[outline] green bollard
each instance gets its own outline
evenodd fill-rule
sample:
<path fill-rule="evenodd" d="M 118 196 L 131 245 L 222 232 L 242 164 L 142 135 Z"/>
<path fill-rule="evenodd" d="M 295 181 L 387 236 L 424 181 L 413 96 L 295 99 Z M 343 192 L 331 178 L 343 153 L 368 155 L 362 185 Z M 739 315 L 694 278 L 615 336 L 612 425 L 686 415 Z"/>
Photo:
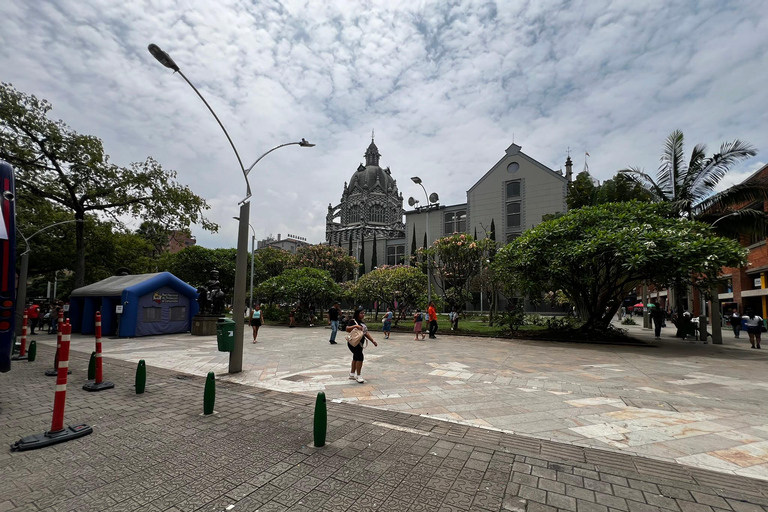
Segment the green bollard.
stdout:
<path fill-rule="evenodd" d="M 87 380 L 95 380 L 96 376 L 96 352 L 94 351 L 91 355 L 88 367 Z"/>
<path fill-rule="evenodd" d="M 214 412 L 215 396 L 215 376 L 214 372 L 208 372 L 204 390 L 204 415 L 209 415 Z"/>
<path fill-rule="evenodd" d="M 325 392 L 318 392 L 315 406 L 314 421 L 314 443 L 315 447 L 321 447 L 325 445 L 327 426 L 327 410 Z"/>
<path fill-rule="evenodd" d="M 146 380 L 146 366 L 144 360 L 140 360 L 137 367 L 135 379 L 135 386 L 136 394 L 143 394 L 145 390 Z"/>
<path fill-rule="evenodd" d="M 28 350 L 28 362 L 34 362 L 36 357 L 37 346 L 35 340 L 31 340 Z"/>

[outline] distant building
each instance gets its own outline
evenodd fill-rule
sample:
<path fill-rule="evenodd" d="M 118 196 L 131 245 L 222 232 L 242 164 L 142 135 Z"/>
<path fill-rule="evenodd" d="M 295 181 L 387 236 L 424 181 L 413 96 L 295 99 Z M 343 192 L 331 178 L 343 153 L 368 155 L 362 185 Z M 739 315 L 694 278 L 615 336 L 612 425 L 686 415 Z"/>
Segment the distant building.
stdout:
<path fill-rule="evenodd" d="M 398 188 L 389 168 L 382 168 L 379 164 L 381 156 L 373 138 L 365 153 L 365 166 L 361 163 L 351 177 L 349 183 L 345 182 L 340 203 L 335 206 L 329 203 L 326 221 L 326 244 L 341 246 L 358 259 L 364 254 L 366 272 L 370 271 L 373 260 L 374 236 L 376 240 L 376 260 L 378 265 L 393 265 L 405 262 L 405 226 L 403 220 L 403 197 Z"/>
<path fill-rule="evenodd" d="M 295 254 L 298 248 L 303 246 L 310 245 L 304 237 L 290 234 L 286 235 L 286 238 L 282 238 L 281 234 L 278 234 L 276 239 L 271 235 L 264 239 L 257 242 L 256 251 L 269 247 L 285 250 L 286 251 Z"/>
<path fill-rule="evenodd" d="M 169 233 L 168 240 L 165 250 L 170 253 L 176 253 L 188 247 L 196 245 L 196 238 L 188 231 L 174 231 Z"/>

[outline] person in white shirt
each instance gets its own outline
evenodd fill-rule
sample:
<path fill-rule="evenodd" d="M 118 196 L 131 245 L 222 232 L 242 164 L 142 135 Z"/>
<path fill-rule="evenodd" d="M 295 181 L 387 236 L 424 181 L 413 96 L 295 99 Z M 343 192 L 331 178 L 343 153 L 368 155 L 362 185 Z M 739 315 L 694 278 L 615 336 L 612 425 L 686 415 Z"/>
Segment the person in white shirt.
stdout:
<path fill-rule="evenodd" d="M 756 315 L 752 309 L 748 308 L 745 315 L 742 318 L 746 325 L 752 349 L 760 349 L 761 334 L 763 325 L 763 320 L 760 316 Z"/>

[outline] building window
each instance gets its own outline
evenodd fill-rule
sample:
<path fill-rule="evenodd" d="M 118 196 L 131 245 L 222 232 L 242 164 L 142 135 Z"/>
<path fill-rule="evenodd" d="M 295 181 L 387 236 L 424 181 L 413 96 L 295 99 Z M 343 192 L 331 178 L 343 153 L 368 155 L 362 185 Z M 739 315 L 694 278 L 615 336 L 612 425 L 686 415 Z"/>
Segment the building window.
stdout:
<path fill-rule="evenodd" d="M 350 207 L 348 215 L 348 223 L 353 224 L 351 223 L 356 223 L 360 222 L 360 209 L 359 205 L 354 205 Z"/>
<path fill-rule="evenodd" d="M 399 265 L 404 264 L 405 256 L 405 246 L 388 246 L 387 249 L 387 265 Z"/>
<path fill-rule="evenodd" d="M 170 307 L 170 321 L 174 322 L 177 321 L 187 321 L 187 308 L 184 306 L 180 306 L 176 307 Z"/>
<path fill-rule="evenodd" d="M 509 233 L 506 238 L 506 242 L 509 243 L 520 236 L 520 233 Z"/>
<path fill-rule="evenodd" d="M 376 223 L 385 223 L 385 212 L 384 208 L 380 205 L 373 205 L 370 210 L 370 221 Z"/>
<path fill-rule="evenodd" d="M 521 185 L 520 181 L 514 181 L 506 183 L 506 197 L 508 201 L 514 198 L 519 198 L 521 195 Z"/>
<path fill-rule="evenodd" d="M 162 308 L 158 307 L 144 307 L 143 310 L 143 322 L 148 323 L 161 322 L 161 314 Z"/>
<path fill-rule="evenodd" d="M 507 203 L 506 207 L 507 219 L 507 228 L 521 228 L 521 204 L 519 201 Z"/>
<path fill-rule="evenodd" d="M 444 234 L 461 233 L 465 233 L 467 228 L 466 223 L 466 211 L 462 210 L 460 211 L 444 213 Z"/>
<path fill-rule="evenodd" d="M 513 162 L 508 165 L 507 170 L 510 173 L 514 173 L 518 171 L 520 166 L 519 165 L 517 162 Z"/>

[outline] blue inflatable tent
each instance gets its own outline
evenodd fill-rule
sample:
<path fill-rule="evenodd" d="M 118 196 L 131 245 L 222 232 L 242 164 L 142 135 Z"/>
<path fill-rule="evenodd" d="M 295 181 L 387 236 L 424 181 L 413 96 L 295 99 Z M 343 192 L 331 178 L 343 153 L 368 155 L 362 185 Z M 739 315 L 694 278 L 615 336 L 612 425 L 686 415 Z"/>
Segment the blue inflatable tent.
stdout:
<path fill-rule="evenodd" d="M 102 336 L 133 337 L 184 332 L 190 330 L 192 317 L 198 312 L 197 290 L 168 272 L 148 274 L 114 276 L 73 291 L 70 297 L 69 316 L 73 331 L 92 335 L 95 331 L 95 313 L 100 310 L 102 317 Z M 116 308 L 119 304 L 123 306 L 122 314 L 116 314 Z"/>

